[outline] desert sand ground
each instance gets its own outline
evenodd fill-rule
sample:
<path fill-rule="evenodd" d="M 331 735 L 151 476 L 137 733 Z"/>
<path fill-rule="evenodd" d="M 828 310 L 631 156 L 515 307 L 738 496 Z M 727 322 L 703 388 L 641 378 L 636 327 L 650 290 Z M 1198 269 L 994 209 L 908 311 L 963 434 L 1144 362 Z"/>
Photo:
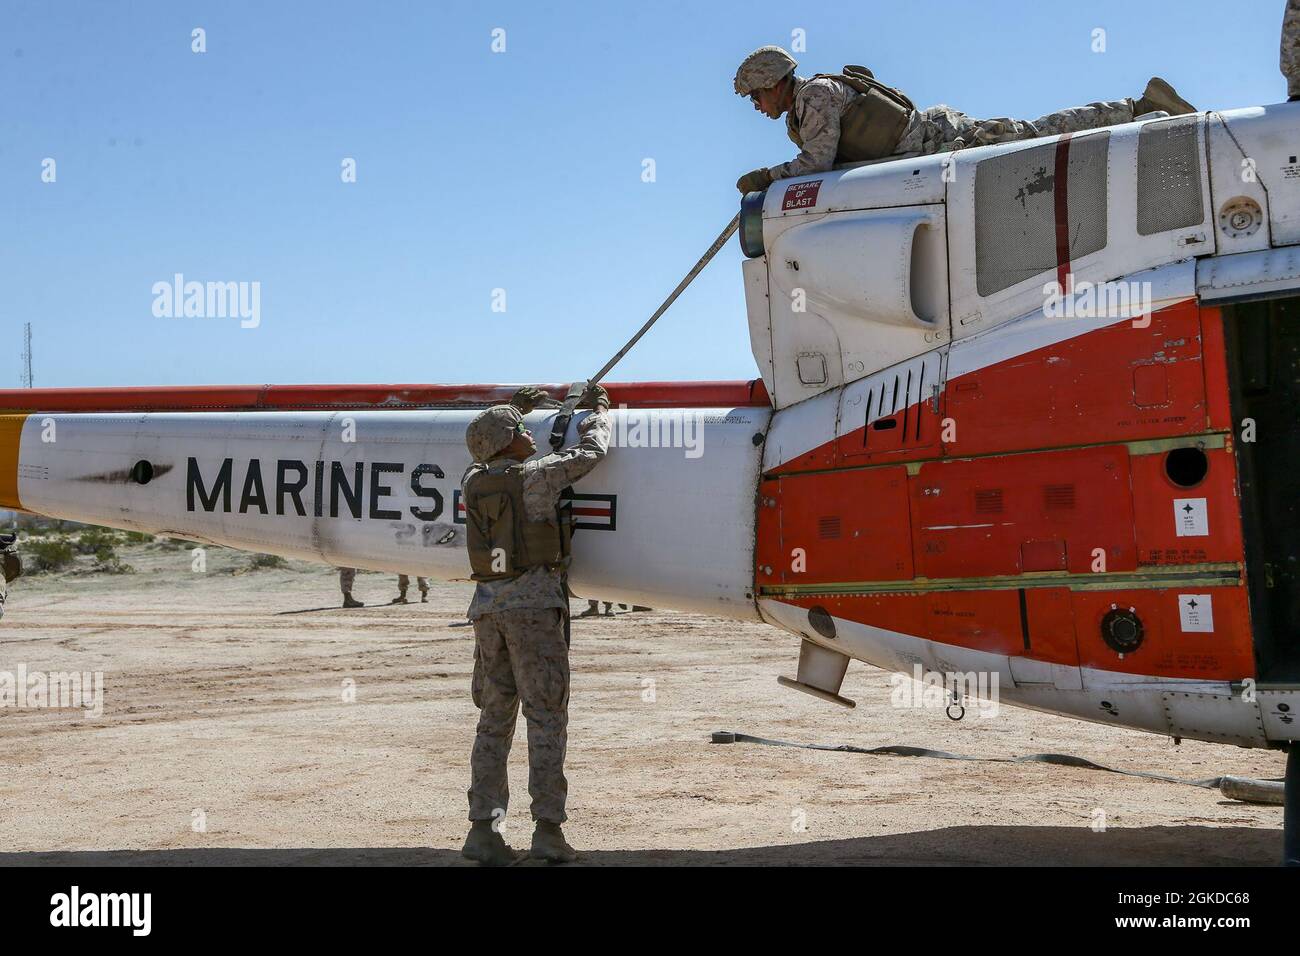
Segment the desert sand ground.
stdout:
<path fill-rule="evenodd" d="M 0 827 L 3 864 L 462 864 L 468 756 L 476 717 L 468 692 L 473 632 L 462 624 L 471 586 L 434 583 L 429 604 L 387 605 L 396 590 L 393 576 L 361 573 L 355 591 L 368 607 L 342 611 L 333 570 L 294 562 L 286 569 L 249 570 L 250 555 L 211 548 L 205 573 L 192 572 L 189 552 L 142 544 L 121 552 L 136 574 L 35 574 L 16 581 L 0 631 L 0 670 L 103 671 L 104 713 L 95 719 L 70 710 L 0 709 Z M 1232 803 L 1213 790 L 1059 766 L 951 761 L 710 743 L 710 732 L 722 729 L 793 741 L 865 746 L 907 744 L 991 758 L 1060 751 L 1112 766 L 1184 777 L 1281 776 L 1281 754 L 1156 737 L 1003 706 L 998 717 L 949 721 L 941 710 L 893 708 L 888 673 L 854 663 L 842 692 L 859 703 L 851 712 L 777 686 L 776 675 L 794 673 L 798 642 L 774 628 L 655 610 L 573 622 L 569 834 L 586 864 L 1211 864 L 1274 864 L 1279 856 L 1281 808 Z M 512 762 L 513 806 L 505 834 L 517 846 L 528 844 L 526 747 L 521 717 Z M 1098 808 L 1105 812 L 1105 832 L 1093 830 Z"/>

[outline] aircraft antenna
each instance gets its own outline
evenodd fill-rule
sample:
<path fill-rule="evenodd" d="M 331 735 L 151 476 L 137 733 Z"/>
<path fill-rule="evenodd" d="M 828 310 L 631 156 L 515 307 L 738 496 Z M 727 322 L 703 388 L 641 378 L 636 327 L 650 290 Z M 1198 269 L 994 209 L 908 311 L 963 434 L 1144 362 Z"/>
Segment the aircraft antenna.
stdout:
<path fill-rule="evenodd" d="M 32 330 L 31 323 L 24 323 L 24 347 L 22 355 L 23 365 L 22 386 L 28 388 L 33 388 L 32 357 Z"/>

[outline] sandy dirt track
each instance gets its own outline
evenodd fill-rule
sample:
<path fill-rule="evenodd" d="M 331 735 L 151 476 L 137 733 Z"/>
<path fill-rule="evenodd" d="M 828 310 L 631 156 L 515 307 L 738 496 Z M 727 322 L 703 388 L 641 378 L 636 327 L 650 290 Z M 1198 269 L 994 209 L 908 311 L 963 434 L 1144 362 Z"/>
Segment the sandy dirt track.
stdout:
<path fill-rule="evenodd" d="M 471 586 L 435 583 L 429 604 L 386 605 L 397 590 L 392 576 L 362 573 L 355 590 L 365 609 L 338 610 L 336 576 L 330 569 L 295 563 L 285 570 L 247 571 L 249 555 L 212 548 L 206 573 L 191 573 L 189 552 L 153 545 L 122 551 L 137 573 L 32 575 L 16 582 L 0 630 L 0 670 L 104 671 L 105 705 L 100 719 L 65 710 L 0 709 L 0 830 L 5 838 L 0 863 L 462 864 L 468 760 L 476 714 L 468 694 L 473 632 L 462 624 Z M 1280 854 L 1281 808 L 1232 803 L 1213 790 L 1055 766 L 871 756 L 709 742 L 710 731 L 724 729 L 800 742 L 919 746 L 987 757 L 1061 751 L 1111 766 L 1187 777 L 1281 776 L 1281 754 L 1167 739 L 1004 707 L 998 717 L 950 722 L 941 710 L 892 708 L 888 674 L 854 663 L 842 692 L 859 703 L 849 712 L 777 686 L 776 675 L 794 673 L 798 641 L 770 627 L 656 610 L 573 622 L 569 836 L 587 864 L 1143 864 L 1272 865 Z M 511 766 L 513 805 L 505 833 L 516 846 L 528 845 L 526 746 L 521 716 Z M 355 681 L 355 703 L 343 701 L 346 680 Z M 1105 833 L 1092 829 L 1098 808 L 1105 812 Z"/>

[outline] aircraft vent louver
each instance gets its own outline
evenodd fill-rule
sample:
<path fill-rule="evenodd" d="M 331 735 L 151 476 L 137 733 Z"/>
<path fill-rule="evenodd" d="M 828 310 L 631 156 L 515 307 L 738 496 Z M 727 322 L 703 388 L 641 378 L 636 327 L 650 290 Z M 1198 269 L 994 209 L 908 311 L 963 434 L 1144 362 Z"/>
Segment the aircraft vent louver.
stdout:
<path fill-rule="evenodd" d="M 975 510 L 977 514 L 994 514 L 1003 512 L 1003 489 L 977 489 L 975 493 Z"/>
<path fill-rule="evenodd" d="M 1044 504 L 1047 510 L 1073 510 L 1075 506 L 1075 485 L 1070 484 L 1066 485 L 1044 485 Z"/>
<path fill-rule="evenodd" d="M 1201 186 L 1201 171 L 1199 145 L 1199 118 L 1194 115 L 1143 125 L 1138 138 L 1137 201 L 1137 232 L 1145 236 L 1204 223 L 1205 214 Z"/>
<path fill-rule="evenodd" d="M 898 377 L 896 375 L 892 382 L 882 381 L 878 388 L 873 386 L 867 397 L 867 423 L 893 414 L 897 409 Z"/>
<path fill-rule="evenodd" d="M 1054 273 L 1058 265 L 1057 247 L 1055 174 L 1057 143 L 1049 143 L 997 155 L 978 164 L 975 173 L 975 220 L 977 291 L 980 296 L 988 296 L 1044 273 Z M 1069 141 L 1066 194 L 1070 259 L 1075 260 L 1104 248 L 1107 240 L 1107 169 L 1110 133 L 1105 132 L 1073 138 Z"/>
<path fill-rule="evenodd" d="M 837 539 L 841 537 L 841 516 L 823 516 L 819 518 L 818 527 L 819 538 L 824 539 Z"/>
<path fill-rule="evenodd" d="M 898 411 L 899 404 L 900 378 L 895 374 L 892 382 L 882 381 L 880 388 L 880 400 L 878 406 L 878 412 L 880 416 L 892 415 Z M 903 401 L 906 402 L 906 395 L 903 395 Z"/>

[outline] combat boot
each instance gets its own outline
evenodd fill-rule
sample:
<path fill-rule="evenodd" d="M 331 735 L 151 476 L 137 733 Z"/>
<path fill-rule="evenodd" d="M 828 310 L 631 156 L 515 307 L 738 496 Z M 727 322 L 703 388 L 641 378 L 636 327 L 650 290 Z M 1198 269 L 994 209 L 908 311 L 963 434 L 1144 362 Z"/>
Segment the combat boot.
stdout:
<path fill-rule="evenodd" d="M 345 593 L 342 607 L 347 608 L 358 608 L 364 606 L 363 602 L 355 600 L 350 593 Z"/>
<path fill-rule="evenodd" d="M 560 824 L 538 820 L 536 824 L 532 840 L 530 854 L 531 858 L 560 863 L 568 863 L 577 860 L 577 853 L 565 840 Z"/>
<path fill-rule="evenodd" d="M 1142 97 L 1134 102 L 1134 113 L 1135 117 L 1151 112 L 1162 111 L 1167 113 L 1171 116 L 1187 114 L 1196 112 L 1196 108 L 1180 97 L 1168 82 L 1159 77 L 1153 77 L 1149 80 Z"/>
<path fill-rule="evenodd" d="M 392 604 L 409 604 L 405 591 L 401 591 L 397 597 L 390 602 Z"/>
<path fill-rule="evenodd" d="M 428 592 L 427 588 L 420 591 L 420 599 L 421 603 L 428 603 Z"/>
<path fill-rule="evenodd" d="M 462 850 L 462 857 L 490 866 L 504 866 L 512 864 L 518 859 L 517 854 L 504 840 L 500 832 L 493 829 L 491 820 L 474 820 Z"/>

